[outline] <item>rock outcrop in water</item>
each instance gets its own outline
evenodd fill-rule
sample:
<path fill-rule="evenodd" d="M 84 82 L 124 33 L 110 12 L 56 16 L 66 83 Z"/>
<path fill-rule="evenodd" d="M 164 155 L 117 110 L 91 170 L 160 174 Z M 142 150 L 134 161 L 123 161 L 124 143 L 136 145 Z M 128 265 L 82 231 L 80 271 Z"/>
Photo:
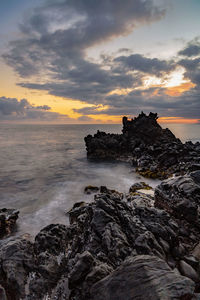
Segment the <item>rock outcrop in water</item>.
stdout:
<path fill-rule="evenodd" d="M 10 235 L 15 228 L 16 222 L 18 218 L 19 211 L 13 209 L 9 209 L 3 208 L 4 209 L 0 209 L 0 238 Z"/>
<path fill-rule="evenodd" d="M 24 238 L 12 238 L 0 241 L 0 289 L 6 294 L 7 300 L 44 300 L 111 300 L 124 299 L 131 300 L 200 299 L 200 249 L 199 240 L 200 234 L 198 213 L 199 215 L 200 184 L 199 180 L 200 172 L 196 171 L 187 176 L 179 177 L 162 182 L 156 189 L 155 196 L 155 207 L 151 195 L 141 193 L 145 189 L 150 190 L 149 186 L 142 183 L 135 184 L 130 189 L 130 193 L 123 198 L 123 194 L 100 186 L 100 192 L 94 196 L 94 202 L 87 204 L 83 202 L 76 203 L 69 213 L 70 225 L 52 224 L 42 229 L 32 242 Z M 183 214 L 176 214 L 176 207 L 182 204 L 184 194 L 185 199 L 196 205 L 198 212 L 193 214 L 191 219 L 186 220 Z"/>
<path fill-rule="evenodd" d="M 3 209 L 0 212 L 1 221 L 0 226 L 1 234 L 0 247 L 0 300 L 136 300 L 196 300 L 200 299 L 200 150 L 200 143 L 193 144 L 189 142 L 184 144 L 167 129 L 162 129 L 157 122 L 157 114 L 150 113 L 148 117 L 143 113 L 130 122 L 125 116 L 123 120 L 123 133 L 119 135 L 99 132 L 93 137 L 88 135 L 85 139 L 89 158 L 108 159 L 130 159 L 136 167 L 138 172 L 144 175 L 166 177 L 173 173 L 180 175 L 163 181 L 156 188 L 154 193 L 153 189 L 144 182 L 133 183 L 127 195 L 103 186 L 99 187 L 87 186 L 84 191 L 87 194 L 94 193 L 94 201 L 88 204 L 79 200 L 68 213 L 70 226 L 59 224 L 52 224 L 42 229 L 32 241 L 28 235 L 21 237 L 10 237 L 19 213 L 15 210 Z"/>
<path fill-rule="evenodd" d="M 200 143 L 193 144 L 192 142 L 187 142 L 184 144 L 178 139 L 174 135 L 169 129 L 163 129 L 157 122 L 157 114 L 151 113 L 148 115 L 142 113 L 134 119 L 130 120 L 123 116 L 123 127 L 122 134 L 108 134 L 104 132 L 97 132 L 94 136 L 88 135 L 85 140 L 88 158 L 93 159 L 104 159 L 125 160 L 129 160 L 140 174 L 146 177 L 153 178 L 159 178 L 164 179 L 175 173 L 181 175 L 188 171 L 200 170 Z"/>

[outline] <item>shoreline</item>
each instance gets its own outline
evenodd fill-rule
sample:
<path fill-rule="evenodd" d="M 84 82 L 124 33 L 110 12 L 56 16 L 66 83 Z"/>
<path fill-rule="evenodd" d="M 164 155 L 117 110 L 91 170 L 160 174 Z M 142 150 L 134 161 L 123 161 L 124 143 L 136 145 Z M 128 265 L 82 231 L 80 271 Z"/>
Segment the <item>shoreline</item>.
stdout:
<path fill-rule="evenodd" d="M 1 216 L 1 226 L 4 226 L 4 233 L 11 236 L 6 240 L 1 240 L 0 248 L 1 266 L 0 291 L 6 300 L 54 300 L 115 300 L 120 297 L 129 300 L 139 299 L 143 300 L 176 299 L 198 299 L 200 295 L 200 225 L 199 216 L 200 194 L 200 170 L 195 159 L 200 154 L 200 143 L 182 143 L 168 130 L 163 130 L 156 122 L 157 115 L 152 113 L 148 116 L 142 114 L 132 121 L 123 118 L 123 135 L 106 134 L 98 132 L 94 137 L 90 136 L 85 139 L 89 158 L 118 159 L 122 152 L 127 156 L 131 156 L 132 164 L 140 175 L 150 175 L 144 172 L 151 172 L 150 177 L 154 175 L 163 180 L 156 188 L 153 196 L 151 187 L 144 183 L 138 182 L 131 186 L 129 192 L 125 196 L 120 192 L 103 187 L 88 187 L 86 191 L 92 194 L 95 190 L 93 203 L 77 202 L 69 212 L 70 225 L 52 224 L 45 227 L 36 236 L 34 242 L 30 241 L 30 236 L 16 237 L 10 235 L 17 219 L 18 214 L 14 211 L 2 211 Z M 176 177 L 166 179 L 175 170 Z M 146 133 L 149 139 L 146 144 Z"/>

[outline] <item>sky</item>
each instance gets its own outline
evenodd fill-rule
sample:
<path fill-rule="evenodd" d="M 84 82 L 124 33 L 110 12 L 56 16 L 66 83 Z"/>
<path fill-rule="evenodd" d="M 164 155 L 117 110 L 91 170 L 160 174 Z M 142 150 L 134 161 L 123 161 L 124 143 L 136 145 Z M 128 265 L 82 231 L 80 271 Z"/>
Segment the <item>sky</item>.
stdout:
<path fill-rule="evenodd" d="M 200 6 L 200 0 L 47 0 L 1 0 L 0 5 L 0 122 L 79 123 L 120 123 L 123 115 L 133 117 L 142 111 L 146 113 L 157 112 L 160 117 L 160 122 L 183 123 L 200 123 L 200 20 L 199 16 Z"/>

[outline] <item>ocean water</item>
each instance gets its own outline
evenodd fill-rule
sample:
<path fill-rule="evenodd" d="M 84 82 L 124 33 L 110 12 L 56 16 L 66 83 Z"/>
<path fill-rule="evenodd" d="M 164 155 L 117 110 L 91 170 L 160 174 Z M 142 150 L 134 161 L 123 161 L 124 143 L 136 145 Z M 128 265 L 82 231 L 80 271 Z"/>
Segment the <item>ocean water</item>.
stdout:
<path fill-rule="evenodd" d="M 121 125 L 22 125 L 20 124 L 14 125 L 1 124 L 0 129 L 0 208 L 15 208 L 20 210 L 20 216 L 18 220 L 18 230 L 16 234 L 28 233 L 35 235 L 42 228 L 51 223 L 59 223 L 68 224 L 68 219 L 66 212 L 72 207 L 75 202 L 82 201 L 88 202 L 93 200 L 93 195 L 84 195 L 84 187 L 88 185 L 94 185 L 98 186 L 105 185 L 109 188 L 113 188 L 125 193 L 128 192 L 129 188 L 133 183 L 144 179 L 134 173 L 129 164 L 105 162 L 98 163 L 87 160 L 84 139 L 87 134 L 93 134 L 99 129 L 108 132 L 121 133 Z M 200 140 L 200 125 L 171 125 L 168 126 L 182 141 L 191 140 L 195 142 Z M 160 181 L 144 180 L 155 187 Z M 167 127 L 166 123 L 163 127 Z"/>

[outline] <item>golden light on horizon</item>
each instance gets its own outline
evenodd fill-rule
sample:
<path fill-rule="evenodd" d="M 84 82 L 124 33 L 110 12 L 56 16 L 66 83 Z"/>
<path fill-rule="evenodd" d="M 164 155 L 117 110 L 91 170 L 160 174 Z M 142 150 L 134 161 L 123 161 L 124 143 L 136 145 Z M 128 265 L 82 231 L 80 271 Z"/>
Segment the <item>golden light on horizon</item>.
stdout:
<path fill-rule="evenodd" d="M 189 119 L 178 117 L 160 117 L 158 120 L 159 123 L 171 123 L 182 124 L 180 123 L 185 124 L 197 124 L 199 123 L 199 119 Z"/>

